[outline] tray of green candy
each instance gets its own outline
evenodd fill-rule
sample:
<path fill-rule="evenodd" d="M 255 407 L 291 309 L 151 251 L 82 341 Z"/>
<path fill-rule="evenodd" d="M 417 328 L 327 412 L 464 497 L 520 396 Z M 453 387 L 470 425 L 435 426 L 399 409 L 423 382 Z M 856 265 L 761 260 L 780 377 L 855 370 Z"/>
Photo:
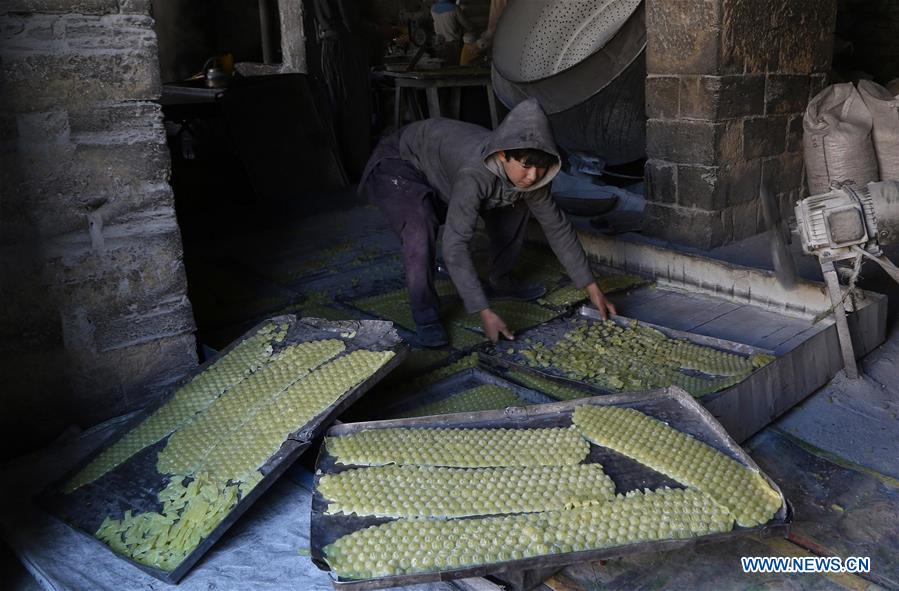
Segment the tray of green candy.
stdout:
<path fill-rule="evenodd" d="M 572 400 L 592 396 L 609 394 L 609 391 L 587 383 L 550 374 L 531 367 L 510 362 L 496 355 L 494 346 L 479 356 L 479 363 L 490 372 L 511 382 L 542 393 L 556 401 Z"/>
<path fill-rule="evenodd" d="M 726 389 L 742 381 L 754 371 L 775 359 L 773 352 L 741 343 L 681 331 L 621 316 L 612 316 L 604 323 L 595 308 L 583 306 L 577 311 L 519 333 L 515 340 L 483 345 L 480 350 L 493 366 L 526 368 L 562 384 L 566 383 L 598 393 L 646 390 L 675 384 L 698 397 Z"/>
<path fill-rule="evenodd" d="M 665 551 L 705 542 L 721 542 L 746 535 L 787 536 L 792 517 L 792 509 L 778 487 L 729 436 L 711 414 L 686 392 L 676 387 L 613 395 L 502 410 L 338 425 L 330 428 L 318 456 L 311 519 L 311 552 L 314 563 L 322 570 L 329 571 L 335 588 L 355 591 L 481 576 L 493 576 L 501 580 L 517 580 L 523 571 L 543 572 L 570 564 L 638 553 Z M 780 505 L 768 522 L 748 527 L 733 524 L 730 530 L 684 538 L 659 539 L 598 549 L 548 553 L 530 557 L 460 565 L 454 567 L 363 578 L 352 578 L 335 574 L 328 561 L 326 548 L 345 536 L 376 526 L 405 520 L 386 517 L 360 516 L 355 513 L 328 512 L 329 501 L 320 491 L 322 478 L 365 467 L 359 464 L 339 463 L 330 450 L 331 440 L 380 429 L 472 429 L 505 430 L 564 428 L 572 426 L 574 411 L 585 405 L 633 409 L 658 420 L 716 450 L 763 479 Z M 615 494 L 640 496 L 640 491 L 688 490 L 686 486 L 669 477 L 609 448 L 590 443 L 584 464 L 598 463 L 614 483 Z M 428 525 L 447 523 L 445 519 L 429 520 L 408 520 L 412 524 L 419 522 Z M 463 517 L 456 522 L 475 517 Z M 522 514 L 502 513 L 509 516 Z"/>
<path fill-rule="evenodd" d="M 378 416 L 384 418 L 403 418 L 460 412 L 474 412 L 484 410 L 500 410 L 509 406 L 520 406 L 553 402 L 554 400 L 544 394 L 505 379 L 492 373 L 481 367 L 473 367 L 462 371 L 416 391 L 406 393 L 402 398 L 381 411 Z"/>
<path fill-rule="evenodd" d="M 384 418 L 384 409 L 451 376 L 479 366 L 481 356 L 473 352 L 450 352 L 439 350 L 433 350 L 445 353 L 445 357 L 437 363 L 416 372 L 403 373 L 403 364 L 378 384 L 362 399 L 346 412 L 343 418 L 343 422 L 354 422 L 367 421 Z M 407 364 L 414 351 L 407 356 Z"/>
<path fill-rule="evenodd" d="M 159 401 L 127 423 L 118 434 L 40 496 L 41 505 L 80 532 L 104 543 L 120 558 L 163 581 L 175 584 L 341 413 L 402 362 L 409 350 L 390 323 L 376 320 L 332 321 L 283 315 L 262 322 L 192 372 L 163 395 Z M 202 456 L 202 468 L 194 471 L 161 472 L 159 467 L 171 439 L 227 399 L 237 409 L 264 389 L 238 389 L 266 369 L 279 377 L 280 390 L 263 393 L 250 413 L 225 416 L 234 428 L 226 432 L 208 428 L 196 435 L 206 438 L 215 451 Z M 276 400 L 290 403 L 290 412 L 281 413 L 286 425 L 276 436 L 262 438 L 254 427 L 253 419 L 267 420 Z M 133 549 L 149 537 L 168 534 L 167 543 L 178 544 L 163 562 L 155 547 Z M 305 372 L 297 370 L 298 365 L 280 364 L 286 359 L 298 359 L 300 350 L 318 355 Z M 256 468 L 225 480 L 224 474 L 245 463 Z M 171 533 L 180 522 L 185 537 L 176 539 Z M 110 524 L 130 524 L 127 530 L 110 529 Z M 364 359 L 363 368 L 357 372 L 352 365 Z M 309 399 L 315 408 L 306 409 L 301 402 Z M 290 422 L 293 416 L 304 417 L 302 424 Z M 197 406 L 200 393 L 205 397 L 205 406 Z M 316 354 L 323 342 L 330 350 Z M 252 444 L 264 440 L 257 453 Z M 299 382 L 319 385 L 301 388 Z M 172 454 L 168 461 L 177 462 L 179 456 Z M 356 373 L 369 375 L 359 382 Z M 191 445 L 178 448 L 194 452 Z M 317 381 L 311 378 L 324 368 Z M 290 399 L 283 394 L 297 393 Z"/>

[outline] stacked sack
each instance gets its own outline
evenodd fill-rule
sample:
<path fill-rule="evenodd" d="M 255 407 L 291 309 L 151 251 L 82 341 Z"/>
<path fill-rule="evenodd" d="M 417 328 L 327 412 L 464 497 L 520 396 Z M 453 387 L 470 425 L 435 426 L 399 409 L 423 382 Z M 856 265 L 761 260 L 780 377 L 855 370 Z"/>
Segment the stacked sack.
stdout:
<path fill-rule="evenodd" d="M 861 80 L 858 85 L 858 91 L 871 114 L 873 124 L 872 131 L 873 143 L 879 169 L 880 180 L 899 180 L 899 97 L 895 96 L 886 88 L 870 80 Z"/>
<path fill-rule="evenodd" d="M 850 83 L 829 86 L 811 100 L 804 116 L 804 154 L 810 195 L 828 193 L 832 182 L 852 181 L 861 186 L 879 180 L 899 180 L 899 100 L 885 88 L 869 80 L 862 80 L 857 89 Z"/>

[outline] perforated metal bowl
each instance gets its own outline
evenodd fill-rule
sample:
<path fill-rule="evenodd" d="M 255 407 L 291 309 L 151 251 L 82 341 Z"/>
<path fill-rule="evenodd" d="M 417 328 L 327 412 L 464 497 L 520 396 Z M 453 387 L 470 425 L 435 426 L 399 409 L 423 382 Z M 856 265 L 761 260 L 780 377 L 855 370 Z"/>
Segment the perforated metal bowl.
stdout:
<path fill-rule="evenodd" d="M 536 98 L 549 116 L 557 144 L 567 151 L 585 151 L 599 155 L 610 164 L 622 164 L 645 156 L 645 57 L 646 37 L 644 4 L 640 4 L 614 36 L 603 47 L 576 64 L 552 76 L 531 82 L 515 83 L 503 76 L 496 56 L 515 52 L 514 37 L 507 35 L 498 38 L 495 46 L 492 73 L 493 88 L 498 98 L 510 108 L 529 97 Z M 515 14 L 506 12 L 500 22 L 499 28 L 514 27 Z M 548 3 L 538 0 L 519 0 L 514 6 L 538 7 Z"/>
<path fill-rule="evenodd" d="M 611 39 L 585 58 L 548 77 L 528 82 L 518 82 L 508 76 L 502 63 L 514 61 L 512 56 L 523 56 L 525 49 L 515 45 L 517 41 L 515 35 L 503 31 L 515 31 L 518 27 L 516 13 L 505 12 L 500 21 L 493 52 L 493 83 L 498 97 L 510 107 L 528 97 L 537 98 L 548 115 L 564 111 L 582 103 L 600 92 L 612 83 L 635 62 L 640 60 L 646 45 L 645 9 L 639 2 L 636 8 Z M 548 3 L 537 0 L 527 0 L 512 4 L 512 6 L 525 6 L 521 10 L 531 10 Z"/>
<path fill-rule="evenodd" d="M 499 21 L 494 42 L 493 63 L 503 78 L 513 83 L 529 83 L 554 76 L 580 63 L 604 47 L 619 31 L 641 4 L 641 0 L 525 0 L 510 3 Z"/>

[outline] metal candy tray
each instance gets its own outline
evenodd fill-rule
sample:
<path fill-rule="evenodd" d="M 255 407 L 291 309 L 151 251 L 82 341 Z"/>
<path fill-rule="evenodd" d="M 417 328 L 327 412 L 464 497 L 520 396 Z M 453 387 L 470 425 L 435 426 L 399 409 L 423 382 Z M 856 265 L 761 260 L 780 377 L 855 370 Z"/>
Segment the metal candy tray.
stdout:
<path fill-rule="evenodd" d="M 339 437 L 361 431 L 394 427 L 417 428 L 490 428 L 521 429 L 570 426 L 573 410 L 582 405 L 594 405 L 630 407 L 659 419 L 707 444 L 753 470 L 762 472 L 749 456 L 728 435 L 711 414 L 686 392 L 675 387 L 665 389 L 590 398 L 535 406 L 511 407 L 504 410 L 338 425 L 328 431 L 326 437 Z M 639 553 L 664 551 L 711 541 L 725 541 L 748 535 L 787 535 L 792 517 L 792 508 L 784 498 L 781 508 L 772 520 L 754 528 L 735 527 L 732 531 L 686 539 L 663 540 L 595 550 L 556 554 L 449 570 L 369 579 L 344 579 L 331 574 L 334 588 L 356 591 L 488 575 L 512 579 L 522 571 L 560 568 L 569 564 Z M 314 563 L 322 570 L 331 571 L 324 557 L 324 548 L 339 538 L 355 531 L 386 522 L 391 519 L 326 514 L 327 502 L 318 491 L 318 483 L 322 475 L 337 473 L 357 466 L 337 464 L 323 445 L 318 456 L 311 519 L 311 552 Z M 646 488 L 653 489 L 661 487 L 685 488 L 673 480 L 614 451 L 591 444 L 587 463 L 600 463 L 615 483 L 617 493 Z M 762 473 L 770 485 L 783 497 L 779 487 Z"/>
<path fill-rule="evenodd" d="M 526 374 L 538 379 L 545 380 L 566 388 L 580 391 L 582 397 L 611 394 L 610 392 L 595 385 L 547 373 L 532 367 L 510 362 L 497 356 L 491 351 L 496 348 L 490 345 L 486 351 L 481 351 L 478 364 L 483 366 L 490 372 L 516 384 L 522 383 L 514 373 Z M 546 393 L 555 403 L 558 399 L 552 397 L 551 393 Z M 536 391 L 541 392 L 540 387 L 533 387 Z M 526 383 L 521 386 L 528 387 Z"/>
<path fill-rule="evenodd" d="M 162 507 L 156 495 L 169 481 L 168 476 L 159 473 L 156 468 L 157 455 L 165 446 L 169 436 L 139 452 L 123 463 L 96 480 L 66 495 L 62 491 L 63 484 L 106 448 L 144 420 L 167 401 L 179 386 L 189 381 L 267 323 L 289 324 L 289 328 L 285 339 L 275 349 L 291 344 L 328 338 L 345 340 L 346 349 L 341 355 L 360 349 L 395 351 L 395 355 L 373 375 L 346 393 L 319 415 L 293 432 L 259 470 L 262 475 L 261 481 L 229 511 L 212 532 L 197 545 L 177 567 L 169 571 L 139 563 L 129 557 L 116 553 L 118 557 L 168 584 L 178 582 L 225 532 L 313 442 L 342 412 L 403 361 L 408 349 L 389 322 L 371 320 L 351 321 L 330 321 L 314 318 L 298 319 L 291 314 L 272 318 L 259 324 L 195 370 L 152 406 L 124 425 L 120 433 L 41 495 L 40 504 L 77 530 L 106 546 L 93 535 L 107 516 L 119 518 L 130 509 L 134 514 L 157 511 Z"/>
<path fill-rule="evenodd" d="M 497 371 L 507 371 L 511 368 L 525 371 L 567 386 L 578 388 L 597 394 L 610 394 L 615 392 L 597 385 L 572 379 L 568 377 L 560 371 L 552 367 L 540 369 L 530 367 L 520 351 L 528 348 L 527 338 L 530 342 L 541 342 L 548 347 L 559 341 L 564 335 L 574 328 L 573 323 L 578 320 L 602 321 L 599 312 L 595 308 L 584 305 L 574 312 L 519 333 L 514 341 L 501 341 L 495 345 L 489 343 L 481 347 L 480 351 L 486 359 L 485 364 L 497 367 Z M 774 351 L 726 340 L 677 330 L 666 327 L 621 316 L 614 315 L 609 318 L 620 326 L 626 326 L 633 322 L 657 330 L 670 338 L 687 340 L 695 344 L 723 351 L 745 357 L 755 354 L 764 354 L 774 356 Z"/>
<path fill-rule="evenodd" d="M 374 386 L 367 396 L 347 411 L 343 422 L 362 422 L 385 418 L 384 409 L 399 403 L 413 394 L 413 387 L 416 381 L 433 373 L 452 366 L 469 355 L 478 355 L 470 351 L 445 351 L 447 356 L 435 363 L 429 365 L 419 371 L 403 373 L 403 367 L 399 366 L 386 378 Z M 424 388 L 429 387 L 438 381 L 465 371 L 469 367 L 465 367 L 442 378 L 433 380 Z M 409 357 L 415 353 L 410 351 Z"/>
<path fill-rule="evenodd" d="M 486 384 L 493 384 L 510 390 L 526 404 L 542 404 L 556 401 L 545 394 L 505 379 L 479 367 L 475 367 L 461 371 L 426 387 L 416 392 L 404 393 L 404 397 L 377 414 L 386 418 L 393 417 L 421 406 L 440 401 L 467 390 Z"/>

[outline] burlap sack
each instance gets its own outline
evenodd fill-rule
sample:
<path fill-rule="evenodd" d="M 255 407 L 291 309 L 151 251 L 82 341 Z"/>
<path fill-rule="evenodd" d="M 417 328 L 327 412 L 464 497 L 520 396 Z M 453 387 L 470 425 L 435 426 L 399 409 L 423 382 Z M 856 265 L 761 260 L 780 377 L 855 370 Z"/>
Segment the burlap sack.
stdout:
<path fill-rule="evenodd" d="M 831 182 L 851 180 L 861 185 L 878 180 L 877 162 L 871 136 L 872 124 L 871 114 L 858 92 L 851 83 L 828 86 L 810 101 L 804 117 L 804 155 L 810 195 L 820 194 L 829 191 Z"/>
<path fill-rule="evenodd" d="M 858 91 L 871 114 L 873 123 L 872 137 L 879 168 L 879 175 L 881 180 L 899 180 L 899 97 L 893 96 L 888 89 L 870 80 L 861 80 L 858 85 Z"/>

